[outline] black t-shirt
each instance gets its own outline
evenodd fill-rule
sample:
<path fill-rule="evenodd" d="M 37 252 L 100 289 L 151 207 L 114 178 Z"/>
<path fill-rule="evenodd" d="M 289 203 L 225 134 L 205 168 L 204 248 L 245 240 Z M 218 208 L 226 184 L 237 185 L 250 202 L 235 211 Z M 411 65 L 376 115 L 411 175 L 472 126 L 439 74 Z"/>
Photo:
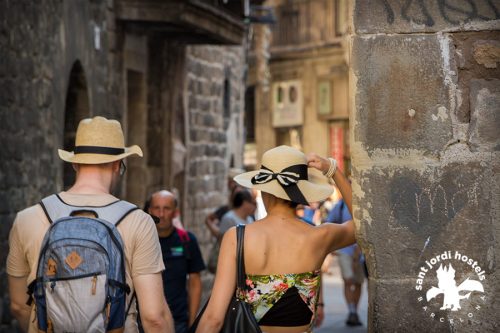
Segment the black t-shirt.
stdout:
<path fill-rule="evenodd" d="M 205 269 L 205 265 L 195 236 L 188 231 L 189 241 L 184 246 L 176 229 L 170 236 L 159 239 L 162 250 L 163 258 L 165 269 L 162 273 L 165 297 L 172 313 L 173 317 L 176 322 L 188 321 L 188 308 L 187 289 L 186 285 L 187 281 L 187 275 L 191 273 L 196 273 Z"/>

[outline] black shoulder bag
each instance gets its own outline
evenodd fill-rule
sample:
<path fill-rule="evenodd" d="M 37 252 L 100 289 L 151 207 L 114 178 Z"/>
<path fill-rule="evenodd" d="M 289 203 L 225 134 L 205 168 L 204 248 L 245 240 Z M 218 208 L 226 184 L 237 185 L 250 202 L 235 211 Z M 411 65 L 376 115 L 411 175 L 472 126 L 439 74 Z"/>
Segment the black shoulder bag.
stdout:
<path fill-rule="evenodd" d="M 223 326 L 220 331 L 222 333 L 262 333 L 262 332 L 254 316 L 249 304 L 242 300 L 238 299 L 235 292 L 227 310 Z M 244 290 L 246 287 L 245 280 L 246 278 L 244 260 L 244 235 L 245 225 L 237 225 L 237 290 Z M 194 322 L 189 331 L 189 333 L 195 333 L 201 318 L 208 304 L 208 300 Z"/>

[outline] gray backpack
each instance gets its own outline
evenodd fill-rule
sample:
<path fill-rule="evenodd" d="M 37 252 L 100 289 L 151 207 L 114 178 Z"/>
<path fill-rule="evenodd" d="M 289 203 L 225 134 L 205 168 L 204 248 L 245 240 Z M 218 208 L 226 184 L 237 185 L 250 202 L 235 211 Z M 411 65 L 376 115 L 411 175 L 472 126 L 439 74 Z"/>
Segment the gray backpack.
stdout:
<path fill-rule="evenodd" d="M 104 332 L 112 330 L 123 331 L 128 309 L 126 310 L 126 295 L 131 291 L 125 280 L 125 258 L 122 239 L 116 227 L 127 215 L 138 208 L 133 204 L 119 200 L 108 205 L 100 207 L 84 207 L 68 205 L 56 194 L 43 199 L 40 203 L 51 224 L 42 243 L 36 277 L 29 289 L 35 301 L 38 326 L 39 331 L 50 332 Z M 92 213 L 95 218 L 79 216 L 83 213 Z"/>

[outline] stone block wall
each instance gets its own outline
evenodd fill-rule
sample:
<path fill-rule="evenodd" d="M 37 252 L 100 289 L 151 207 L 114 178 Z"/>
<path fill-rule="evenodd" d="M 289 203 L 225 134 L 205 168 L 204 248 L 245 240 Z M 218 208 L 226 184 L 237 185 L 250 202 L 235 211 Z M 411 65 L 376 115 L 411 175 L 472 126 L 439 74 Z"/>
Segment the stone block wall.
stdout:
<path fill-rule="evenodd" d="M 371 2 L 358 0 L 353 3 L 352 12 L 353 23 L 351 41 L 351 149 L 354 179 L 353 186 L 358 240 L 367 258 L 369 273 L 369 332 L 496 332 L 499 328 L 496 315 L 500 310 L 498 298 L 500 281 L 499 261 L 500 255 L 500 179 L 499 175 L 500 163 L 500 4 L 493 1 L 385 1 Z M 482 285 L 473 287 L 461 284 L 468 278 Z M 453 286 L 463 289 L 459 294 Z"/>
<path fill-rule="evenodd" d="M 186 52 L 185 104 L 189 131 L 187 135 L 186 178 L 186 202 L 183 216 L 185 225 L 198 237 L 201 249 L 206 259 L 214 239 L 210 236 L 204 221 L 205 217 L 219 206 L 227 203 L 228 194 L 227 189 L 227 173 L 231 163 L 236 167 L 241 167 L 243 159 L 243 151 L 244 135 L 243 128 L 244 106 L 244 82 L 245 60 L 242 47 L 224 47 L 201 45 L 187 47 Z"/>

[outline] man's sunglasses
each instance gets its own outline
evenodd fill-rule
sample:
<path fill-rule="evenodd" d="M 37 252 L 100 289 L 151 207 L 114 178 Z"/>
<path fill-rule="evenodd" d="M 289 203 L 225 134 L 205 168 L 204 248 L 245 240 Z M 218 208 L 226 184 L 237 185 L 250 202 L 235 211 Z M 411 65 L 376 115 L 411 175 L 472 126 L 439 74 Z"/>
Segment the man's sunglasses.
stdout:
<path fill-rule="evenodd" d="M 125 164 L 123 160 L 120 161 L 120 165 L 119 172 L 120 176 L 123 176 L 125 173 L 127 169 Z"/>

